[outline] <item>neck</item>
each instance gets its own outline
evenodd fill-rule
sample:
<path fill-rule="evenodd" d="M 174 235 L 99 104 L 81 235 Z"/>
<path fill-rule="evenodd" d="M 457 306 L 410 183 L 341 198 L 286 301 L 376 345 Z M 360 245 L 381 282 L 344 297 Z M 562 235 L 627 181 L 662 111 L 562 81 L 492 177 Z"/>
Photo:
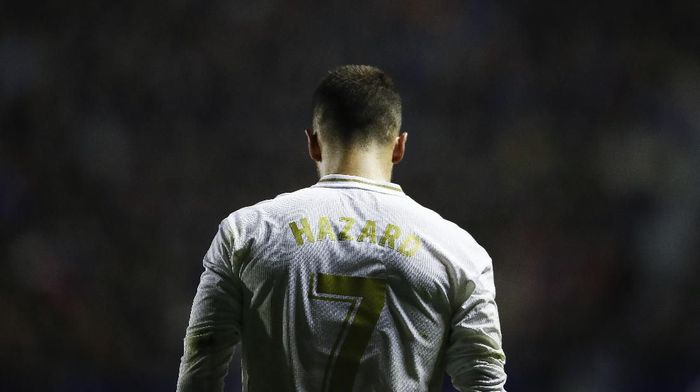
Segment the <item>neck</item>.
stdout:
<path fill-rule="evenodd" d="M 381 151 L 369 150 L 348 150 L 324 155 L 324 159 L 318 163 L 319 174 L 322 176 L 330 174 L 343 174 L 363 177 L 372 180 L 390 182 L 393 165 L 389 157 L 384 159 L 384 155 Z"/>

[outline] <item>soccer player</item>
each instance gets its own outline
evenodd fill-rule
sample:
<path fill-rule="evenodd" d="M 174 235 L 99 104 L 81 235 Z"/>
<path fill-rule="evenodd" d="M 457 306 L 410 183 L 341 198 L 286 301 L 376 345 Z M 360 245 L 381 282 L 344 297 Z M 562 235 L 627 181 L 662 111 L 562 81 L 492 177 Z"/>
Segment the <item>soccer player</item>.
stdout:
<path fill-rule="evenodd" d="M 179 391 L 221 391 L 235 345 L 241 344 L 243 391 L 440 391 L 445 371 L 459 391 L 502 391 L 506 378 L 491 259 L 487 253 L 467 232 L 409 198 L 399 185 L 390 182 L 393 165 L 403 159 L 408 134 L 401 132 L 401 98 L 388 74 L 372 66 L 346 65 L 331 71 L 318 86 L 313 99 L 313 128 L 306 131 L 309 155 L 316 162 L 321 179 L 315 185 L 240 209 L 223 220 L 203 263 L 205 268 L 195 297 L 185 339 L 178 383 Z"/>

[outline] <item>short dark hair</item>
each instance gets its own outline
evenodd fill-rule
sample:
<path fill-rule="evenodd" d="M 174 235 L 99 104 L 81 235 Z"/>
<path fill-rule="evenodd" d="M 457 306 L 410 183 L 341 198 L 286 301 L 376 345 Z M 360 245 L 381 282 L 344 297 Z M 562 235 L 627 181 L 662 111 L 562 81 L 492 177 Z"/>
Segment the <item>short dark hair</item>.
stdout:
<path fill-rule="evenodd" d="M 377 67 L 362 65 L 343 65 L 331 71 L 320 83 L 313 96 L 313 122 L 316 132 L 322 132 L 332 140 L 346 144 L 353 143 L 368 144 L 373 141 L 388 142 L 399 134 L 401 125 L 401 97 L 391 77 Z"/>

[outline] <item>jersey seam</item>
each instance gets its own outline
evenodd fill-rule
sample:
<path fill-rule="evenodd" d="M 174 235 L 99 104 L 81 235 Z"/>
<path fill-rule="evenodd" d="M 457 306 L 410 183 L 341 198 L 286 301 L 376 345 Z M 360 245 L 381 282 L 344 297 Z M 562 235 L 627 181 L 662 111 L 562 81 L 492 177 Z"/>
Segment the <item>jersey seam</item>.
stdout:
<path fill-rule="evenodd" d="M 408 195 L 402 192 L 394 191 L 387 189 L 373 189 L 366 187 L 364 187 L 359 184 L 345 184 L 342 186 L 333 186 L 329 184 L 321 184 L 317 183 L 310 188 L 338 189 L 356 189 L 379 193 L 386 195 L 408 198 Z"/>
<path fill-rule="evenodd" d="M 353 178 L 323 178 L 318 181 L 318 183 L 327 182 L 331 183 L 334 182 L 353 182 L 365 185 L 379 187 L 387 189 L 404 194 L 404 193 L 401 187 L 397 185 L 391 185 L 372 183 L 374 182 L 365 181 Z"/>

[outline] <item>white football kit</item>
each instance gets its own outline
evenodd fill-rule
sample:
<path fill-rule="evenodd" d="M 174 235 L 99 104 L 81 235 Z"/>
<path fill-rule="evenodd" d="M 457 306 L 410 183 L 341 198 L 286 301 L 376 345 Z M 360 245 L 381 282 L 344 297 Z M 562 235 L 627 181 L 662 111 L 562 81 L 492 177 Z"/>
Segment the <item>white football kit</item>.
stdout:
<path fill-rule="evenodd" d="M 223 220 L 203 263 L 204 269 L 194 301 L 187 330 L 178 383 L 178 391 L 221 391 L 235 345 L 240 342 L 243 391 L 440 391 L 445 371 L 450 375 L 454 386 L 461 391 L 503 391 L 506 378 L 491 259 L 486 252 L 467 232 L 406 196 L 397 184 L 344 175 L 326 175 L 316 185 L 238 210 Z"/>

